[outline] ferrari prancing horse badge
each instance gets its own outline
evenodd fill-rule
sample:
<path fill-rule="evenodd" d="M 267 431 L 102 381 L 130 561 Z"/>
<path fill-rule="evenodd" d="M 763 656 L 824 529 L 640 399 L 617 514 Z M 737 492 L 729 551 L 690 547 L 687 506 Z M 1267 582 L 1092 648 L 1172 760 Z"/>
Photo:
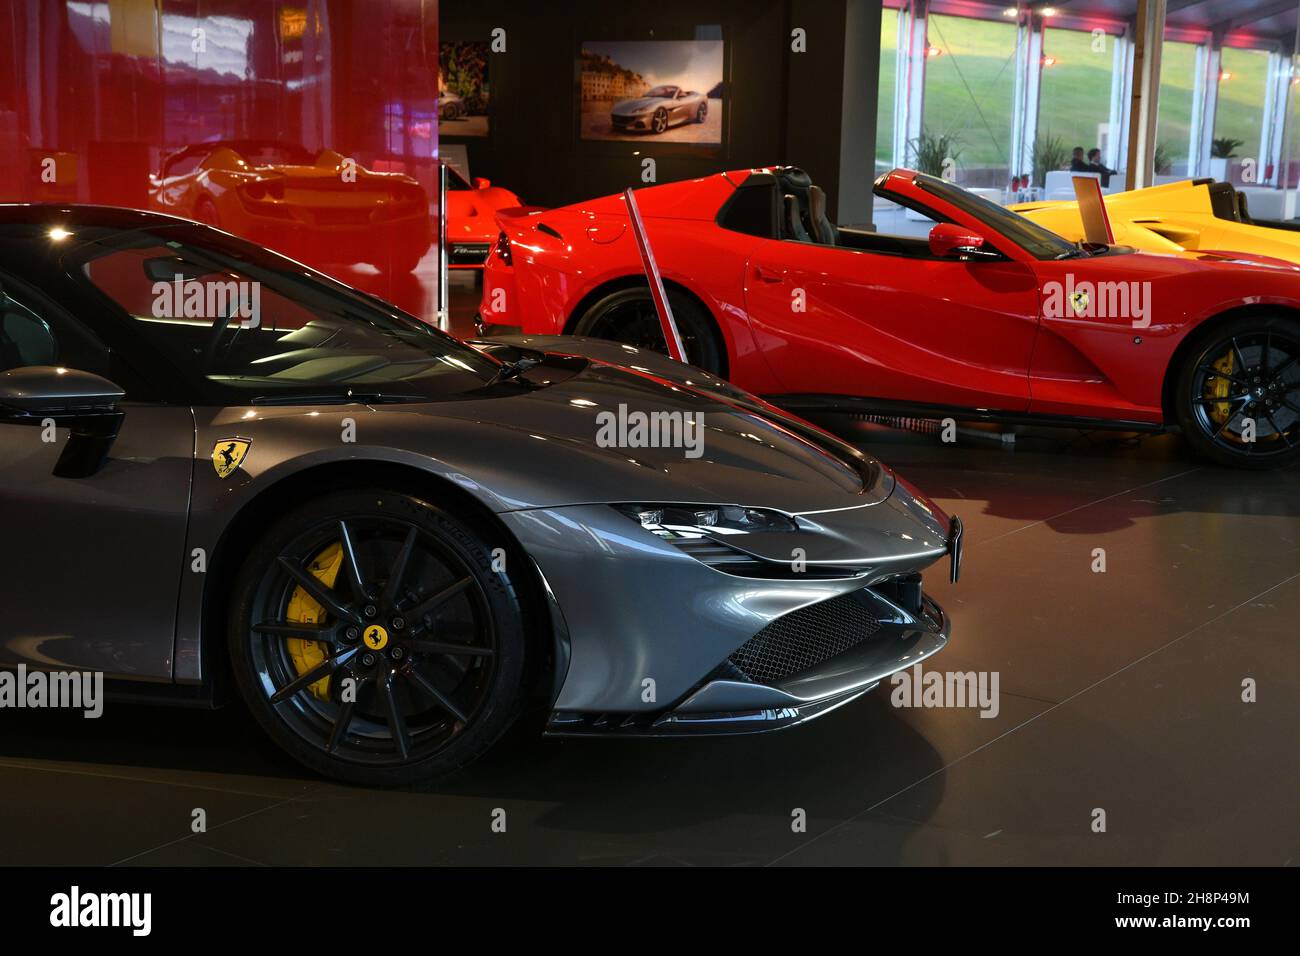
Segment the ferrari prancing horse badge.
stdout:
<path fill-rule="evenodd" d="M 251 444 L 251 440 L 239 438 L 220 439 L 214 446 L 212 454 L 212 462 L 217 475 L 223 479 L 228 477 L 238 468 L 247 455 Z"/>

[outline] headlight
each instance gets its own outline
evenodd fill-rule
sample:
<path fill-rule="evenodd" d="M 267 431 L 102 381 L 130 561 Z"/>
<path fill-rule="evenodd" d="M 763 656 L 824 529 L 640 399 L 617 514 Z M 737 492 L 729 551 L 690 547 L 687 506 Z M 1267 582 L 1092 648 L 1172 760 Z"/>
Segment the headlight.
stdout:
<path fill-rule="evenodd" d="M 627 517 L 658 536 L 669 538 L 683 537 L 698 538 L 713 535 L 724 536 L 763 532 L 790 532 L 798 530 L 796 520 L 777 511 L 730 505 L 636 504 L 622 504 L 613 506 Z"/>

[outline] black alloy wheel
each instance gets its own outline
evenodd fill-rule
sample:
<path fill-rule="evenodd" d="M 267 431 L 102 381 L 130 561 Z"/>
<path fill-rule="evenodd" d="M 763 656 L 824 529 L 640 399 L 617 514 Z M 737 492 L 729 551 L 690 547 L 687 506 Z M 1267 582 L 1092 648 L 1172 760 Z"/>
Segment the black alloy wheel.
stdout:
<path fill-rule="evenodd" d="M 662 327 L 649 288 L 635 287 L 613 292 L 592 304 L 574 325 L 574 334 L 614 341 L 666 355 L 668 351 Z M 694 299 L 675 289 L 668 289 L 668 300 L 682 341 L 687 363 L 716 375 L 722 375 L 725 363 L 724 349 L 709 317 Z"/>
<path fill-rule="evenodd" d="M 492 569 L 492 548 L 474 528 L 434 506 L 402 493 L 377 490 L 339 493 L 306 505 L 276 524 L 249 556 L 236 587 L 237 605 L 230 632 L 232 663 L 245 700 L 264 727 L 290 754 L 317 771 L 349 781 L 375 785 L 407 784 L 455 770 L 483 753 L 513 721 L 522 697 L 524 640 L 521 603 L 507 574 Z"/>
<path fill-rule="evenodd" d="M 1179 422 L 1189 443 L 1199 452 L 1220 463 L 1234 466 L 1265 469 L 1300 460 L 1300 324 L 1283 317 L 1246 317 L 1216 329 L 1193 351 L 1177 385 Z"/>

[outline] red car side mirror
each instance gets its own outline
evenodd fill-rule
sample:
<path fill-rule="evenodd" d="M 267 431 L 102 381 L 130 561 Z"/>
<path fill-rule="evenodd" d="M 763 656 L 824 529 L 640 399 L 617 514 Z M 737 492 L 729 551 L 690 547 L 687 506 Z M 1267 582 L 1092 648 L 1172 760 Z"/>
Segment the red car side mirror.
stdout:
<path fill-rule="evenodd" d="M 952 223 L 938 223 L 931 230 L 928 238 L 931 255 L 940 258 L 962 258 L 967 256 L 986 254 L 984 237 L 970 230 Z"/>
<path fill-rule="evenodd" d="M 476 190 L 480 190 L 485 189 L 491 186 L 491 182 L 489 179 L 481 177 L 475 177 L 473 181 L 473 185 Z"/>

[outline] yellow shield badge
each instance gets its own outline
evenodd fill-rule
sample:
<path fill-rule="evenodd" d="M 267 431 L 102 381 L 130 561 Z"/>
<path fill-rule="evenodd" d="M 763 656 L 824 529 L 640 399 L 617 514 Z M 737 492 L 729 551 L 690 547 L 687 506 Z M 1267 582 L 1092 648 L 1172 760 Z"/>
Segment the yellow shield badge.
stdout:
<path fill-rule="evenodd" d="M 224 479 L 231 475 L 240 465 L 247 455 L 251 444 L 251 440 L 239 438 L 220 439 L 214 446 L 212 454 L 212 462 L 218 477 Z"/>

